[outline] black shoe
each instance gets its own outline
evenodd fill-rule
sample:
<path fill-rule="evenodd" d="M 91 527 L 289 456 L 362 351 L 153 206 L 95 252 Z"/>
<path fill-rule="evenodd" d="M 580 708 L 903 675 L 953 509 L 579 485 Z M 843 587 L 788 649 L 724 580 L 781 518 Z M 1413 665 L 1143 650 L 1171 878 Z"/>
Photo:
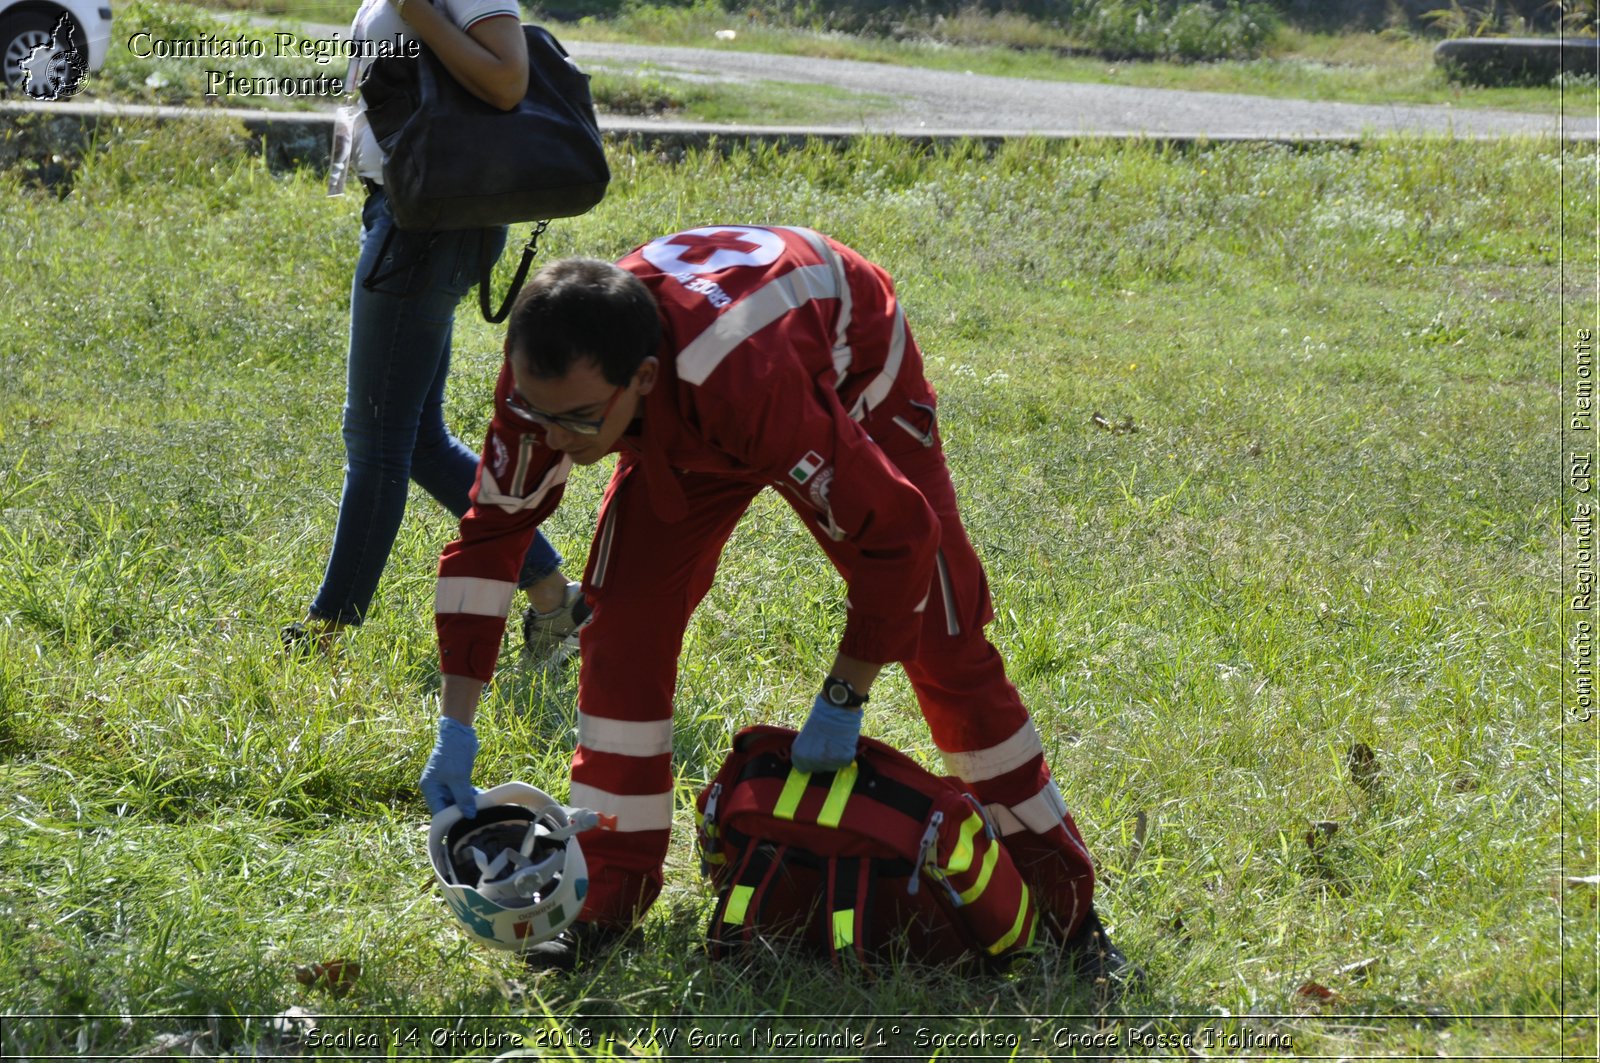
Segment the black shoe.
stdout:
<path fill-rule="evenodd" d="M 532 971 L 550 970 L 569 972 L 602 956 L 619 943 L 630 931 L 621 928 L 585 923 L 575 923 L 551 940 L 534 945 L 520 954 L 524 964 Z"/>
<path fill-rule="evenodd" d="M 279 635 L 284 655 L 293 658 L 309 660 L 319 655 L 330 656 L 335 654 L 337 634 L 345 626 L 317 621 L 298 621 L 280 628 Z"/>
<path fill-rule="evenodd" d="M 290 657 L 309 657 L 315 652 L 310 631 L 303 622 L 294 622 L 283 627 L 279 632 L 284 654 Z"/>
<path fill-rule="evenodd" d="M 1095 910 L 1091 907 L 1078 929 L 1062 946 L 1063 954 L 1069 959 L 1080 978 L 1114 995 L 1143 984 L 1144 974 L 1110 940 Z"/>

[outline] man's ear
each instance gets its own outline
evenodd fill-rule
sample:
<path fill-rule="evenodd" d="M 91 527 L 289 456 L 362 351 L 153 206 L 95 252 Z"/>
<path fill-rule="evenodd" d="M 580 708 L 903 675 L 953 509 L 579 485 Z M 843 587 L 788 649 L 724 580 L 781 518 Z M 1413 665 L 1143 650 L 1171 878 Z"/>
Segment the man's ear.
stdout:
<path fill-rule="evenodd" d="M 652 390 L 659 377 L 659 359 L 655 356 L 649 356 L 643 361 L 635 372 L 634 377 L 639 395 L 649 394 Z"/>

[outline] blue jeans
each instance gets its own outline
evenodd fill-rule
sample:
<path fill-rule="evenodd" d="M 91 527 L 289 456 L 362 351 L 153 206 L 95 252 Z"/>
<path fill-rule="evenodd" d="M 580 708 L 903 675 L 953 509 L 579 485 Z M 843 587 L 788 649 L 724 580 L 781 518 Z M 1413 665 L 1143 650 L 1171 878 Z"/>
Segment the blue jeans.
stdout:
<path fill-rule="evenodd" d="M 366 614 L 396 537 L 412 479 L 459 518 L 468 511 L 479 455 L 451 434 L 442 417 L 443 394 L 450 364 L 452 323 L 456 305 L 478 279 L 482 253 L 497 259 L 507 238 L 505 228 L 413 234 L 396 229 L 382 188 L 374 186 L 363 207 L 361 244 L 351 298 L 351 320 L 343 427 L 347 464 L 334 541 L 321 586 L 309 610 L 314 617 L 358 625 Z M 559 569 L 563 560 L 542 534 L 536 535 L 525 558 L 518 585 L 525 588 Z M 376 263 L 380 280 L 370 292 L 363 285 Z"/>

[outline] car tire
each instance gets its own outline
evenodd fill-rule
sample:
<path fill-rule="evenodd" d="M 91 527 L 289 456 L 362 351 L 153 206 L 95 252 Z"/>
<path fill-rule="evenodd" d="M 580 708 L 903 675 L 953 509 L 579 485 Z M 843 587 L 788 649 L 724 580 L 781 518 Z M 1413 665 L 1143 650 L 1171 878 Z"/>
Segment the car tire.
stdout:
<path fill-rule="evenodd" d="M 25 75 L 22 64 L 38 46 L 51 44 L 59 17 L 37 12 L 24 12 L 0 19 L 0 58 L 4 90 L 34 99 L 53 100 L 72 95 L 81 87 L 87 61 L 82 29 L 72 22 L 72 34 L 78 50 L 75 63 L 62 53 L 51 58 L 42 81 L 37 75 L 30 81 Z"/>

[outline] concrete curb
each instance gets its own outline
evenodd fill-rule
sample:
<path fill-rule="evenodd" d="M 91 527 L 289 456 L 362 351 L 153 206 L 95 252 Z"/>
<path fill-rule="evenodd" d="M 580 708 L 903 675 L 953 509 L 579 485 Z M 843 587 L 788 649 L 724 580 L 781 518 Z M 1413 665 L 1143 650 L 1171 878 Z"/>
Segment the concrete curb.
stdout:
<path fill-rule="evenodd" d="M 1600 39 L 1570 36 L 1566 38 L 1462 38 L 1442 41 L 1434 49 L 1435 62 L 1453 72 L 1460 80 L 1483 85 L 1547 84 L 1561 74 L 1600 77 Z"/>
<path fill-rule="evenodd" d="M 28 159 L 47 170 L 68 167 L 99 137 L 125 123 L 226 119 L 239 122 L 255 141 L 273 168 L 326 168 L 333 116 L 330 112 L 296 112 L 84 102 L 26 103 L 0 101 L 0 168 Z M 1224 134 L 1070 130 L 1023 133 L 978 129 L 892 129 L 879 132 L 841 126 L 798 127 L 730 126 L 604 117 L 600 123 L 607 141 L 633 144 L 675 156 L 716 144 L 724 149 L 752 143 L 799 146 L 812 141 L 847 143 L 861 137 L 898 137 L 929 146 L 976 141 L 992 150 L 1006 141 L 1030 138 L 1046 140 L 1135 141 L 1182 149 L 1217 143 L 1263 143 L 1297 147 L 1327 145 L 1353 147 L 1389 136 Z M 1449 134 L 1451 140 L 1503 139 L 1499 136 Z"/>

